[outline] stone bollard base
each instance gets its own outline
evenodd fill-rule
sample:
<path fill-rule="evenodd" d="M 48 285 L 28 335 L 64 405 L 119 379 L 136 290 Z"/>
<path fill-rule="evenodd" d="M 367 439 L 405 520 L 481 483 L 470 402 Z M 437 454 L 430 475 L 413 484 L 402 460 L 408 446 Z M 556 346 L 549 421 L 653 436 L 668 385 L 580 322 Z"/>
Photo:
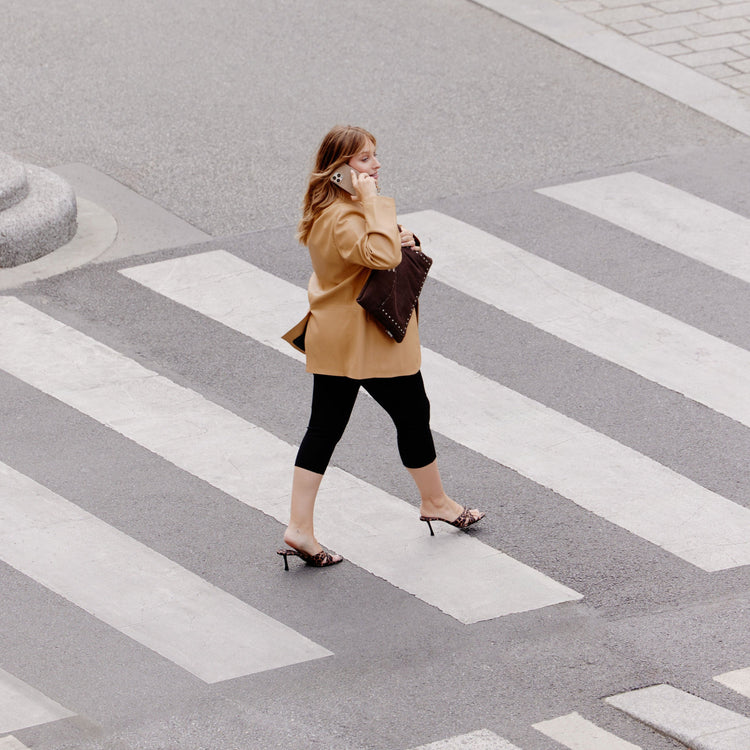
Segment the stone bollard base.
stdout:
<path fill-rule="evenodd" d="M 3 172 L 0 182 L 4 187 L 2 195 L 5 207 L 0 209 L 0 268 L 14 267 L 42 257 L 70 241 L 75 234 L 77 226 L 77 207 L 75 194 L 71 186 L 61 177 L 43 168 L 30 165 L 22 165 L 9 157 L 4 156 L 0 163 Z"/>

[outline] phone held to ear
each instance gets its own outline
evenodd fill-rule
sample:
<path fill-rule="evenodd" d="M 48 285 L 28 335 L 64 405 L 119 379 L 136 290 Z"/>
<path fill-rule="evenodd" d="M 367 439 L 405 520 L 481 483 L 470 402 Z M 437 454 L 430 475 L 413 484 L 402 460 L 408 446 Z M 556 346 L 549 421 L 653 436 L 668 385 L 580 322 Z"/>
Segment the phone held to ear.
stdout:
<path fill-rule="evenodd" d="M 347 164 L 343 164 L 333 172 L 330 178 L 332 182 L 343 189 L 351 195 L 356 195 L 352 181 L 352 167 Z"/>

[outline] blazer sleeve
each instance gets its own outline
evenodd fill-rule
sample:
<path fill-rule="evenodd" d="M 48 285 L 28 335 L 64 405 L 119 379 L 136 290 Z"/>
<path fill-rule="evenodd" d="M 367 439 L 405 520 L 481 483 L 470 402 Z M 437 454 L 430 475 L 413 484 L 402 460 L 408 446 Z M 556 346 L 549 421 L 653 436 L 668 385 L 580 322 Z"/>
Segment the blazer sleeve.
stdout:
<path fill-rule="evenodd" d="M 396 267 L 402 260 L 400 238 L 397 222 L 395 202 L 392 198 L 373 196 L 362 203 L 354 204 L 338 216 L 333 228 L 333 240 L 337 251 L 346 261 L 374 269 L 387 269 Z"/>

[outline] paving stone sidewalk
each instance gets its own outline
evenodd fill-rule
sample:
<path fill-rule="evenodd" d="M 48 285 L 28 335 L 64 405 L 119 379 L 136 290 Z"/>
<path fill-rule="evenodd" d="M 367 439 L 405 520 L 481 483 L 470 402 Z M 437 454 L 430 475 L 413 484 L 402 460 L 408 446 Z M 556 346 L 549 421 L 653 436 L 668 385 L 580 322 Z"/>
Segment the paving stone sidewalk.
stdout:
<path fill-rule="evenodd" d="M 636 2 L 632 0 L 555 0 L 559 5 L 613 30 L 644 46 L 738 90 L 750 96 L 750 0 L 656 0 L 652 2 Z"/>

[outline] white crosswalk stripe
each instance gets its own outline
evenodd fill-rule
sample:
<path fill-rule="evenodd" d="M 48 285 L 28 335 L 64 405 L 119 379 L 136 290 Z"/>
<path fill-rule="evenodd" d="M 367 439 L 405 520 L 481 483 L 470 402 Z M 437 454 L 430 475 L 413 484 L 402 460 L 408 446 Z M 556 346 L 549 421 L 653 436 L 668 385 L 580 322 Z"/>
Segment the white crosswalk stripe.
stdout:
<path fill-rule="evenodd" d="M 295 448 L 191 391 L 176 384 L 12 297 L 0 299 L 0 335 L 8 345 L 0 350 L 0 368 L 68 404 L 245 503 L 285 523 L 288 519 L 291 471 Z M 451 528 L 430 538 L 412 506 L 340 470 L 332 469 L 320 494 L 321 501 L 316 513 L 316 536 L 352 561 L 466 623 L 580 598 L 577 593 L 495 549 Z"/>
<path fill-rule="evenodd" d="M 441 740 L 414 748 L 411 750 L 520 750 L 517 746 L 510 743 L 489 730 L 485 729 Z"/>
<path fill-rule="evenodd" d="M 715 680 L 736 692 L 746 697 L 750 698 L 750 668 L 743 668 L 724 673 L 714 677 Z"/>
<path fill-rule="evenodd" d="M 0 733 L 6 733 L 74 716 L 74 713 L 6 671 L 0 669 Z M 0 748 L 5 747 L 0 743 Z M 8 744 L 8 749 L 13 746 Z"/>
<path fill-rule="evenodd" d="M 606 220 L 627 230 L 745 281 L 750 281 L 750 219 L 744 217 L 689 193 L 639 173 L 629 172 L 537 190 L 537 192 Z"/>
<path fill-rule="evenodd" d="M 5 497 L 0 512 L 0 559 L 142 644 L 210 683 L 330 655 L 332 653 L 197 576 L 0 462 L 0 493 Z"/>
<path fill-rule="evenodd" d="M 403 216 L 402 221 L 418 235 L 426 247 L 434 248 L 434 263 L 430 273 L 432 277 L 578 347 L 621 366 L 744 424 L 750 426 L 750 402 L 747 385 L 747 373 L 750 369 L 750 352 L 708 334 L 676 319 L 604 287 L 470 225 L 435 211 L 424 211 Z"/>
<path fill-rule="evenodd" d="M 750 718 L 666 684 L 660 684 L 607 698 L 606 702 L 653 728 L 691 747 L 699 747 L 703 750 L 727 750 L 750 747 Z"/>
<path fill-rule="evenodd" d="M 423 372 L 432 403 L 432 425 L 440 433 L 552 489 L 583 507 L 705 570 L 720 570 L 750 563 L 750 512 L 635 451 L 587 427 L 431 351 L 423 349 Z M 214 251 L 127 269 L 121 272 L 149 288 L 293 357 L 295 351 L 279 337 L 290 324 L 289 309 L 305 309 L 306 292 L 223 251 Z"/>
<path fill-rule="evenodd" d="M 624 740 L 601 728 L 586 719 L 577 713 L 573 713 L 534 724 L 533 727 L 552 739 L 571 750 L 625 750 L 641 750 L 639 746 Z"/>
<path fill-rule="evenodd" d="M 22 743 L 11 735 L 0 738 L 0 750 L 28 750 L 27 746 Z"/>

